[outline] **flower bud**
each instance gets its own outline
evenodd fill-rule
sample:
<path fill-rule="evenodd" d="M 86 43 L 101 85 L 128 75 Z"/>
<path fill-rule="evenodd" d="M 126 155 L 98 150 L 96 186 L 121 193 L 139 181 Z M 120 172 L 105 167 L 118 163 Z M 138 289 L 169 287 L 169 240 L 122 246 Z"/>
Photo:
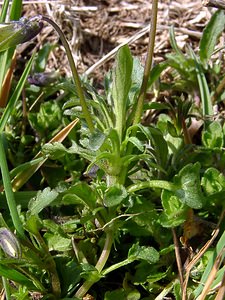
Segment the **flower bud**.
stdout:
<path fill-rule="evenodd" d="M 6 50 L 11 47 L 14 47 L 18 45 L 28 41 L 35 37 L 40 32 L 43 27 L 42 16 L 38 15 L 28 19 L 28 18 L 23 17 L 18 21 L 13 21 L 9 23 L 3 24 L 0 27 L 0 52 Z"/>
<path fill-rule="evenodd" d="M 0 229 L 0 246 L 4 252 L 5 253 L 9 256 L 13 258 L 19 258 L 21 255 L 21 250 L 20 245 L 16 237 L 9 229 L 3 227 L 1 228 Z"/>
<path fill-rule="evenodd" d="M 28 78 L 28 82 L 31 84 L 33 84 L 42 87 L 47 86 L 55 82 L 59 76 L 59 73 L 55 71 L 53 71 L 51 72 L 35 73 L 29 76 Z"/>

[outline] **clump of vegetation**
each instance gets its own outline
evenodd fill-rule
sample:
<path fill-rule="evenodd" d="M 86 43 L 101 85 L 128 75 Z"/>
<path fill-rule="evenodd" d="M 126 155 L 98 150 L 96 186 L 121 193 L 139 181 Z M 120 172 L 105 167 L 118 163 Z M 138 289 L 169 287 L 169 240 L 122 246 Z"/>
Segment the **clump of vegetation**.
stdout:
<path fill-rule="evenodd" d="M 223 109 L 223 63 L 218 64 L 211 58 L 224 27 L 224 14 L 221 10 L 215 13 L 203 32 L 198 53 L 189 48 L 185 54 L 179 49 L 172 28 L 170 33 L 173 50 L 162 63 L 152 67 L 157 15 L 157 1 L 153 1 L 148 53 L 144 68 L 138 59 L 133 57 L 127 45 L 120 48 L 116 56 L 114 68 L 105 76 L 104 93 L 99 94 L 90 81 L 79 77 L 69 46 L 59 27 L 47 17 L 39 16 L 29 19 L 19 19 L 22 1 L 13 1 L 10 16 L 13 21 L 0 28 L 0 58 L 2 65 L 0 76 L 1 95 L 0 144 L 1 189 L 0 240 L 0 273 L 6 299 L 101 299 L 163 299 L 167 296 L 174 299 L 222 299 L 224 295 L 224 247 L 225 243 L 224 224 L 224 204 L 223 197 L 225 188 L 224 165 L 224 122 L 220 114 Z M 46 22 L 50 23 L 57 31 L 65 48 L 72 71 L 72 78 L 62 77 L 56 72 L 45 73 L 45 66 L 53 45 L 47 44 L 30 58 L 19 81 L 11 81 L 15 58 L 13 54 L 17 44 L 27 41 L 39 33 Z M 172 69 L 170 83 L 160 81 L 157 93 L 166 89 L 171 91 L 171 98 L 162 102 L 146 102 L 146 94 L 167 67 Z M 4 1 L 0 20 L 4 23 L 8 10 L 8 1 Z M 152 110 L 147 124 L 141 121 L 146 110 Z"/>

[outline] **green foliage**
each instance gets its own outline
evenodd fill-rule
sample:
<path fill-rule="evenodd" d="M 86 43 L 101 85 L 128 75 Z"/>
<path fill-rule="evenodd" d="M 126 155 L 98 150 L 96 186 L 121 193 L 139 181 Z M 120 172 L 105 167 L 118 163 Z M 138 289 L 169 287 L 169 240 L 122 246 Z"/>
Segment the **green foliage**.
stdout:
<path fill-rule="evenodd" d="M 225 26 L 224 15 L 224 14 L 223 10 L 218 10 L 213 15 L 211 19 L 205 28 L 199 45 L 200 49 L 199 54 L 201 61 L 207 63 L 213 53 L 219 37 L 223 31 Z"/>
<path fill-rule="evenodd" d="M 15 89 L 10 94 L 9 101 L 0 118 L 1 146 L 0 165 L 3 177 L 0 197 L 4 214 L 0 215 L 0 242 L 1 248 L 0 271 L 8 299 L 29 299 L 30 292 L 39 292 L 44 299 L 83 299 L 87 293 L 104 300 L 119 299 L 161 299 L 172 293 L 176 299 L 181 299 L 181 287 L 178 280 L 172 229 L 176 228 L 178 239 L 186 240 L 185 249 L 198 253 L 209 231 L 204 229 L 203 223 L 214 229 L 219 218 L 225 186 L 223 170 L 225 166 L 224 145 L 224 121 L 218 116 L 217 121 L 212 118 L 214 104 L 211 98 L 222 69 L 217 69 L 211 57 L 224 27 L 223 12 L 217 11 L 203 32 L 198 54 L 189 48 L 184 54 L 178 47 L 173 29 L 169 30 L 173 52 L 167 55 L 166 61 L 154 66 L 148 76 L 148 92 L 151 93 L 154 85 L 168 66 L 172 69 L 172 82 L 166 86 L 171 93 L 166 101 L 145 103 L 142 113 L 150 114 L 150 122 L 134 124 L 134 117 L 139 105 L 137 99 L 143 92 L 142 82 L 144 69 L 139 60 L 133 57 L 127 45 L 120 48 L 116 56 L 114 68 L 105 78 L 105 90 L 100 93 L 87 78 L 81 83 L 69 49 L 59 28 L 50 20 L 51 24 L 57 29 L 65 47 L 72 70 L 74 83 L 70 78 L 62 78 L 57 71 L 45 72 L 48 57 L 55 45 L 46 44 L 29 61 L 19 81 L 14 83 Z M 196 282 L 206 283 L 217 257 L 221 264 L 224 258 L 224 236 L 223 232 L 192 270 L 188 286 L 188 297 L 198 298 L 204 287 Z M 0 33 L 1 59 L 5 50 L 27 40 L 39 31 L 43 20 L 48 21 L 47 17 L 24 19 L 5 25 Z M 69 132 L 66 140 L 62 143 L 63 128 L 76 118 L 80 119 L 79 126 Z M 18 175 L 27 178 L 22 190 L 15 192 L 14 181 Z M 213 288 L 221 282 L 225 267 L 221 265 L 213 282 Z M 25 88 L 27 115 L 21 112 L 23 102 L 21 90 Z M 158 94 L 165 88 L 165 82 L 158 81 Z M 199 238 L 198 246 L 192 244 L 192 238 Z M 200 122 L 201 127 L 195 130 L 195 122 Z M 5 153 L 11 170 L 7 168 Z M 200 96 L 201 105 L 196 100 Z M 189 219 L 193 211 L 193 220 Z M 202 231 L 198 231 L 199 223 Z M 114 282 L 115 286 L 107 283 Z"/>

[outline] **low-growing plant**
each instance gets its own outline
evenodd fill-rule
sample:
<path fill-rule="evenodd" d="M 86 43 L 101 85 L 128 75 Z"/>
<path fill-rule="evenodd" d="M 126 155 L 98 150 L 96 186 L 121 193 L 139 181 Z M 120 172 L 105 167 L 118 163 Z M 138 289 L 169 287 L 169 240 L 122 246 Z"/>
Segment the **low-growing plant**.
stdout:
<path fill-rule="evenodd" d="M 60 28 L 45 15 L 12 23 L 4 33 L 0 50 L 5 50 L 30 38 L 30 32 L 35 26 L 37 34 L 45 22 L 50 23 L 57 31 L 65 48 L 72 71 L 72 78 L 62 78 L 56 73 L 46 74 L 40 58 L 46 62 L 52 46 L 48 45 L 30 60 L 1 117 L 0 124 L 0 161 L 3 191 L 0 196 L 3 212 L 0 216 L 0 243 L 1 247 L 0 270 L 7 299 L 29 299 L 38 295 L 44 299 L 116 299 L 163 299 L 167 296 L 177 299 L 212 299 L 211 294 L 221 300 L 224 272 L 223 266 L 225 237 L 222 232 L 224 211 L 223 196 L 225 185 L 225 178 L 222 172 L 224 163 L 224 126 L 222 120 L 213 120 L 213 107 L 205 74 L 209 67 L 209 61 L 222 27 L 215 36 L 214 29 L 222 13 L 216 13 L 203 33 L 199 56 L 190 49 L 188 57 L 178 49 L 172 30 L 171 38 L 176 54 L 170 55 L 166 62 L 151 69 L 156 27 L 158 1 L 153 1 L 151 26 L 147 60 L 144 67 L 133 57 L 127 45 L 120 48 L 116 56 L 114 68 L 105 78 L 104 92 L 100 95 L 87 79 L 80 79 L 68 44 Z M 178 93 L 172 100 L 164 103 L 145 103 L 146 93 L 167 66 L 172 67 L 183 76 L 184 86 L 191 87 L 182 95 Z M 31 133 L 25 136 L 22 132 L 13 133 L 16 124 L 22 116 L 17 113 L 21 91 L 24 86 L 28 98 L 29 112 L 24 116 L 34 133 L 37 145 L 30 150 L 28 163 L 24 157 L 16 162 L 9 153 L 16 150 L 14 137 L 21 139 L 17 147 L 28 150 L 28 146 L 35 144 Z M 141 118 L 148 108 L 154 111 L 156 121 L 144 125 Z M 198 130 L 190 131 L 197 118 L 201 118 L 200 142 L 194 143 Z M 28 85 L 25 81 L 33 63 L 34 67 Z M 20 28 L 13 38 L 8 38 L 15 26 Z M 201 101 L 199 106 L 192 100 L 197 94 Z M 29 179 L 40 170 L 37 182 Z M 32 190 L 20 189 L 25 185 L 31 184 Z M 55 100 L 55 93 L 60 91 L 60 99 Z M 10 151 L 5 156 L 6 145 L 10 145 Z M 13 169 L 8 171 L 7 157 Z M 206 233 L 216 230 L 212 238 Z M 208 53 L 202 50 L 208 44 Z M 175 64 L 177 59 L 183 63 Z M 68 136 L 66 143 L 61 142 Z M 49 165 L 43 165 L 48 159 Z M 217 271 L 212 274 L 213 267 Z"/>

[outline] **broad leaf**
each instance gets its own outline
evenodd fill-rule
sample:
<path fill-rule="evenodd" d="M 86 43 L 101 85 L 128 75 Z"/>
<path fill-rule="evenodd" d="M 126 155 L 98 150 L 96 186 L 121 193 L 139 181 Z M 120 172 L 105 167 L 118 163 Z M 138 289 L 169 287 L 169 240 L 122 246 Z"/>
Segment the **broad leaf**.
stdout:
<path fill-rule="evenodd" d="M 40 213 L 44 208 L 48 206 L 57 198 L 58 194 L 59 193 L 54 190 L 49 189 L 51 188 L 46 188 L 42 191 L 38 192 L 37 197 L 33 200 L 31 200 L 28 207 L 30 211 L 31 215 L 36 215 Z"/>
<path fill-rule="evenodd" d="M 87 205 L 90 209 L 94 209 L 96 206 L 96 197 L 95 193 L 89 185 L 85 182 L 79 182 L 73 186 L 66 192 L 64 193 L 63 200 L 62 200 L 64 205 L 75 204 L 80 204 Z"/>
<path fill-rule="evenodd" d="M 201 189 L 200 180 L 200 166 L 199 162 L 194 164 L 189 164 L 184 167 L 175 178 L 174 182 L 179 188 L 175 191 L 175 195 L 178 197 L 181 202 L 187 205 L 192 208 L 197 209 L 203 208 L 202 207 L 206 201 L 206 199 L 203 194 Z"/>
<path fill-rule="evenodd" d="M 149 263 L 150 264 L 156 263 L 159 259 L 159 253 L 152 247 L 141 246 L 137 243 L 138 244 L 134 244 L 130 249 L 128 255 L 128 260 L 132 262 L 132 261 L 139 260 L 143 260 Z"/>
<path fill-rule="evenodd" d="M 104 198 L 104 205 L 108 207 L 112 207 L 118 205 L 127 197 L 127 193 L 125 188 L 121 185 L 115 185 L 111 186 L 106 190 Z"/>
<path fill-rule="evenodd" d="M 162 205 L 164 209 L 164 210 L 159 219 L 161 225 L 165 227 L 174 227 L 178 226 L 183 223 L 186 219 L 187 206 L 180 201 L 178 197 L 173 194 L 175 193 L 165 190 L 163 190 L 161 198 L 162 198 Z"/>
<path fill-rule="evenodd" d="M 204 175 L 201 181 L 204 189 L 207 194 L 210 195 L 225 190 L 225 178 L 223 174 L 221 173 L 216 169 L 212 167 L 205 171 Z"/>
<path fill-rule="evenodd" d="M 206 129 L 202 132 L 202 141 L 204 146 L 211 149 L 219 148 L 220 150 L 223 146 L 223 137 L 224 135 L 222 127 L 219 121 L 214 121 L 208 125 Z"/>

